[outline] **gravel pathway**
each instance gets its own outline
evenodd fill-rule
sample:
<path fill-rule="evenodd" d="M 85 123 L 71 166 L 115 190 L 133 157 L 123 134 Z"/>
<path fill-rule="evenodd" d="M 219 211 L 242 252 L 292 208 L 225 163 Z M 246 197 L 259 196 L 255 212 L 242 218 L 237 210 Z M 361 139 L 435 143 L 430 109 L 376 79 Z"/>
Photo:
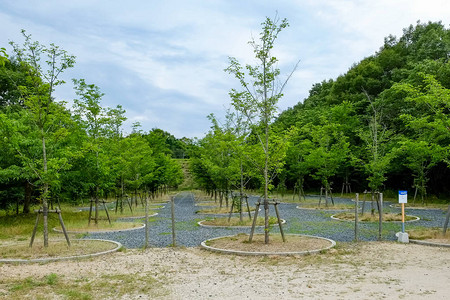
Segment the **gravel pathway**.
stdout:
<path fill-rule="evenodd" d="M 285 233 L 309 234 L 328 238 L 338 241 L 348 242 L 354 240 L 354 222 L 349 222 L 332 220 L 330 216 L 338 212 L 337 210 L 309 210 L 296 208 L 299 204 L 289 203 L 280 203 L 279 208 L 280 216 L 288 222 L 283 227 Z M 175 199 L 176 239 L 177 246 L 193 247 L 197 246 L 204 240 L 216 237 L 250 232 L 250 228 L 207 228 L 198 226 L 197 222 L 206 218 L 208 216 L 195 213 L 202 208 L 194 205 L 194 196 L 188 192 L 182 192 Z M 149 226 L 150 230 L 150 247 L 167 247 L 172 244 L 171 221 L 171 206 L 169 202 L 165 207 L 159 210 L 157 216 L 150 218 Z M 143 247 L 145 239 L 145 229 L 133 230 L 135 231 L 122 232 L 96 233 L 90 234 L 85 238 L 105 239 L 118 241 L 128 248 L 138 248 Z M 410 209 L 405 213 L 421 217 L 420 221 L 406 223 L 406 229 L 419 226 L 430 227 L 441 227 L 445 217 L 445 212 L 438 210 L 416 210 Z M 360 240 L 367 241 L 376 240 L 378 235 L 378 223 L 359 223 L 360 233 Z M 395 233 L 401 230 L 401 223 L 383 223 L 383 240 L 396 240 Z M 400 212 L 399 208 L 388 207 L 392 203 L 386 202 L 383 207 L 384 212 Z M 355 203 L 348 199 L 335 198 L 335 203 Z M 256 203 L 257 197 L 249 197 L 250 206 Z M 370 211 L 370 202 L 366 202 L 366 211 Z M 270 215 L 275 215 L 274 208 L 270 206 Z M 276 225 L 270 232 L 280 232 Z M 255 233 L 263 233 L 263 228 L 257 228 Z M 263 210 L 258 214 L 263 217 Z"/>

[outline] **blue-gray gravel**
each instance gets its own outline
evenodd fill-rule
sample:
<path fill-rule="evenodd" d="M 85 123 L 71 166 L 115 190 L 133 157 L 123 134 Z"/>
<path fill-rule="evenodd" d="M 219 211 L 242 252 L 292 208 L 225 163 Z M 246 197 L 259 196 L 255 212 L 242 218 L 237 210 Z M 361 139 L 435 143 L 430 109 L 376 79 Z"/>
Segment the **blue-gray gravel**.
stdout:
<path fill-rule="evenodd" d="M 281 203 L 279 206 L 280 216 L 288 222 L 283 227 L 285 233 L 309 234 L 328 238 L 338 241 L 348 242 L 354 240 L 354 222 L 336 221 L 329 217 L 337 211 L 325 210 L 315 210 L 297 209 L 298 204 L 290 203 Z M 207 228 L 198 226 L 197 222 L 206 218 L 208 216 L 195 214 L 200 208 L 195 206 L 193 193 L 184 192 L 175 196 L 176 242 L 177 246 L 193 247 L 198 246 L 201 242 L 214 237 L 224 236 L 250 232 L 250 228 Z M 158 210 L 158 216 L 151 218 L 149 224 L 149 247 L 166 247 L 172 245 L 171 212 L 171 206 L 168 202 L 164 208 Z M 145 229 L 123 232 L 93 233 L 85 237 L 113 240 L 119 242 L 128 248 L 140 248 L 144 246 L 145 236 Z M 406 224 L 406 228 L 413 226 L 438 227 L 442 226 L 445 216 L 445 212 L 438 210 L 411 210 L 406 213 L 421 217 L 420 221 Z M 376 240 L 378 235 L 378 223 L 359 223 L 359 239 L 365 241 Z M 395 233 L 401 230 L 401 223 L 383 223 L 383 240 L 396 240 Z M 401 209 L 389 207 L 391 203 L 385 202 L 383 211 L 399 212 Z M 335 203 L 352 203 L 351 200 L 336 198 Z M 250 204 L 255 205 L 257 197 L 249 197 Z M 274 208 L 270 206 L 270 215 L 275 215 Z M 278 227 L 272 227 L 271 232 L 279 232 Z M 263 228 L 257 228 L 256 233 L 263 233 Z M 366 208 L 370 209 L 370 203 Z M 260 212 L 261 217 L 264 212 Z"/>

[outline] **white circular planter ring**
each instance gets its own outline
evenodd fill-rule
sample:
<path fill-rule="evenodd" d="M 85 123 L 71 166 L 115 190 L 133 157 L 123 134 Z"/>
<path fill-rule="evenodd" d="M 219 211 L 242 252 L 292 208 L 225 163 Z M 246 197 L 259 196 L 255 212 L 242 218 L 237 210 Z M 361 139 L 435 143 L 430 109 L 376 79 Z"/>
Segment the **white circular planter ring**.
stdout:
<path fill-rule="evenodd" d="M 222 226 L 210 225 L 206 225 L 202 224 L 202 223 L 207 220 L 204 220 L 197 222 L 197 224 L 202 227 L 209 228 L 250 228 L 253 226 Z M 264 226 L 265 225 L 261 225 L 257 226 L 254 227 L 258 228 L 263 228 Z M 269 225 L 272 226 L 279 226 L 278 222 L 275 224 Z M 282 219 L 282 225 L 286 223 L 286 220 Z"/>
<path fill-rule="evenodd" d="M 136 227 L 125 229 L 112 230 L 94 231 L 74 231 L 66 230 L 67 233 L 79 234 L 94 233 L 104 233 L 119 232 L 123 232 L 141 229 L 144 228 L 145 228 L 145 224 L 143 223 Z M 53 231 L 60 233 L 64 233 L 63 232 L 61 229 L 53 228 Z"/>
<path fill-rule="evenodd" d="M 0 259 L 0 263 L 14 263 L 12 264 L 20 263 L 18 264 L 27 263 L 46 263 L 50 262 L 70 260 L 74 259 L 78 259 L 89 258 L 103 255 L 115 252 L 119 250 L 122 246 L 122 244 L 118 242 L 110 240 L 94 239 L 84 239 L 81 241 L 88 241 L 86 240 L 97 241 L 101 241 L 111 243 L 116 245 L 116 247 L 110 250 L 89 254 L 72 256 L 60 257 L 47 258 L 31 259 Z M 77 239 L 75 240 L 79 240 L 81 239 Z"/>
<path fill-rule="evenodd" d="M 235 236 L 226 236 L 214 238 L 201 242 L 201 247 L 202 247 L 210 251 L 227 254 L 230 254 L 246 256 L 255 256 L 278 255 L 286 256 L 291 255 L 304 255 L 316 253 L 327 250 L 335 246 L 336 246 L 336 242 L 330 239 L 316 236 L 309 235 L 293 234 L 287 234 L 287 236 L 300 236 L 318 239 L 325 240 L 330 242 L 329 246 L 324 248 L 304 251 L 279 252 L 255 252 L 235 250 L 225 249 L 216 248 L 211 246 L 206 245 L 207 242 L 219 239 L 226 238 L 230 238 Z"/>
<path fill-rule="evenodd" d="M 335 217 L 335 215 L 330 216 L 330 218 L 334 220 L 348 222 L 355 222 L 355 220 L 346 220 Z M 409 217 L 414 217 L 415 219 L 407 221 L 405 221 L 405 223 L 410 222 L 420 221 L 420 217 L 410 215 Z M 402 221 L 384 221 L 382 222 L 391 223 L 402 223 Z M 361 223 L 368 223 L 379 222 L 377 221 L 370 221 L 372 222 L 364 221 L 358 221 Z"/>

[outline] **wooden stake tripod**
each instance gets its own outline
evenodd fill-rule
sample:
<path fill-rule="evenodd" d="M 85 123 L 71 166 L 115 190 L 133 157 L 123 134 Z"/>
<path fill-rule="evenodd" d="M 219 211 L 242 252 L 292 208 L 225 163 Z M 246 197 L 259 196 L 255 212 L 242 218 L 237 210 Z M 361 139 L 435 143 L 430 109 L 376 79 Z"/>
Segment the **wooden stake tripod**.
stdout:
<path fill-rule="evenodd" d="M 120 197 L 120 199 L 116 201 L 115 213 L 117 213 L 119 206 L 122 213 L 123 211 L 123 206 L 124 198 L 126 199 L 126 203 L 127 202 L 131 212 L 132 212 L 132 206 L 128 195 L 127 195 Z"/>
<path fill-rule="evenodd" d="M 328 207 L 328 196 L 329 194 L 332 202 L 332 205 L 334 205 L 334 201 L 332 193 L 332 189 L 331 187 L 325 188 L 326 187 L 321 187 L 320 191 L 319 206 L 319 208 L 321 203 L 323 192 L 324 190 L 325 192 L 325 206 Z"/>
<path fill-rule="evenodd" d="M 41 208 L 40 209 L 35 211 L 37 213 L 37 217 L 36 220 L 31 239 L 30 244 L 29 246 L 32 247 L 35 237 L 37 229 L 39 222 L 40 216 L 42 213 L 45 219 L 48 215 L 48 213 L 57 213 L 58 215 L 61 226 L 67 242 L 68 246 L 71 246 L 71 244 L 61 215 L 61 210 L 57 209 L 53 210 L 48 210 L 48 208 L 45 212 L 44 210 L 45 209 Z"/>
<path fill-rule="evenodd" d="M 240 194 L 239 197 L 240 204 L 239 209 L 240 217 L 240 221 L 242 221 L 242 199 L 245 198 L 248 214 L 250 220 L 252 219 L 249 206 L 248 200 L 248 196 L 245 194 Z M 234 200 L 239 196 L 232 194 L 232 203 L 229 215 L 228 222 L 230 221 L 233 211 L 235 203 L 235 201 Z"/>
<path fill-rule="evenodd" d="M 347 177 L 345 182 L 343 182 L 342 186 L 341 197 L 342 197 L 344 193 L 351 193 L 351 184 L 349 183 Z"/>
<path fill-rule="evenodd" d="M 101 203 L 102 203 L 107 216 L 107 218 L 109 222 L 109 224 L 111 224 L 111 220 L 110 219 L 108 210 L 106 206 L 106 204 L 107 202 L 103 199 L 99 201 L 98 199 L 91 199 L 90 201 L 90 205 L 89 218 L 88 225 L 90 225 L 91 220 L 94 220 L 96 225 L 97 223 L 98 225 L 98 215 L 99 211 L 98 204 Z M 92 213 L 94 207 L 95 211 L 95 217 L 92 217 Z M 95 206 L 93 206 L 93 203 L 95 203 Z"/>
<path fill-rule="evenodd" d="M 270 205 L 274 205 L 275 210 L 278 222 L 281 235 L 284 243 L 285 242 L 286 242 L 285 236 L 283 231 L 281 218 L 280 217 L 277 205 L 280 203 L 276 201 L 268 201 L 269 206 Z M 252 242 L 253 237 L 257 219 L 258 213 L 261 203 L 261 199 L 260 197 L 258 201 L 256 204 L 256 208 L 253 221 L 251 230 L 249 238 L 249 242 Z"/>
<path fill-rule="evenodd" d="M 365 214 L 364 213 L 365 208 L 366 196 L 367 194 L 371 194 L 371 206 L 372 214 L 374 214 L 374 208 L 373 203 L 375 199 L 373 198 L 376 197 L 378 198 L 376 199 L 377 203 L 378 209 L 380 209 L 379 199 L 380 197 L 380 193 L 378 192 L 373 192 L 365 190 L 363 193 L 363 201 L 361 211 L 361 215 Z"/>

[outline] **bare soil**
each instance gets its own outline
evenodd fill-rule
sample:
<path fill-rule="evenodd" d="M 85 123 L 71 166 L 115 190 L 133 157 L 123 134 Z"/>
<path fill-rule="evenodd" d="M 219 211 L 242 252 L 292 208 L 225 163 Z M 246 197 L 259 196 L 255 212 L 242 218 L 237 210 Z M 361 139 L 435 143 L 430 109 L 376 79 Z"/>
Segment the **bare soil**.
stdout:
<path fill-rule="evenodd" d="M 0 265 L 0 299 L 67 299 L 271 299 L 447 299 L 450 292 L 450 249 L 410 244 L 402 244 L 390 242 L 370 242 L 354 244 L 338 244 L 337 248 L 320 254 L 284 257 L 277 256 L 265 257 L 249 257 L 218 254 L 196 248 L 184 248 L 180 249 L 158 248 L 144 250 L 130 250 L 87 260 L 59 262 L 44 264 L 14 265 Z"/>
<path fill-rule="evenodd" d="M 249 241 L 249 235 L 245 234 L 240 234 L 235 236 L 212 240 L 208 245 L 215 248 L 239 251 L 254 252 L 265 252 L 269 253 L 276 252 L 299 252 L 317 250 L 323 249 L 330 246 L 331 242 L 327 240 L 314 238 L 305 236 L 286 235 L 286 242 L 283 242 L 281 235 L 269 235 L 269 244 L 265 244 L 264 235 L 262 234 L 258 234 L 254 235 L 251 244 Z"/>

